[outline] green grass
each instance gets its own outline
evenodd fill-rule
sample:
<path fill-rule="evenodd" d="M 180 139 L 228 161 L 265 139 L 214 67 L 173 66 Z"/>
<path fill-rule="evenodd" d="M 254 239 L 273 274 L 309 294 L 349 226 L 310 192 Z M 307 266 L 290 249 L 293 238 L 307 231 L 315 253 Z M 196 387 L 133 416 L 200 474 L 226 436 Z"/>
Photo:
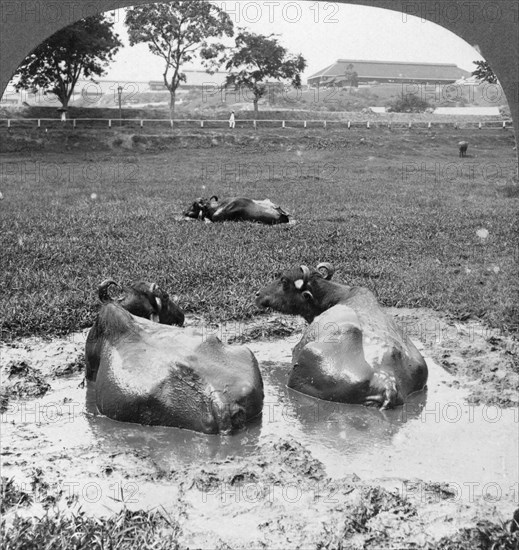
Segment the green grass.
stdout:
<path fill-rule="evenodd" d="M 107 132 L 81 135 L 81 146 L 66 152 L 59 133 L 46 139 L 45 150 L 5 156 L 2 165 L 0 216 L 0 301 L 2 338 L 41 334 L 62 334 L 90 326 L 97 310 L 96 286 L 107 276 L 124 283 L 141 280 L 155 281 L 180 297 L 180 304 L 188 314 L 197 313 L 210 322 L 249 318 L 260 313 L 254 304 L 255 291 L 270 280 L 273 272 L 288 266 L 330 261 L 337 266 L 337 281 L 370 287 L 385 306 L 430 307 L 463 319 L 471 315 L 505 331 L 518 331 L 517 202 L 512 176 L 517 168 L 511 132 L 466 130 L 410 131 L 360 130 L 340 132 L 313 131 L 309 134 L 288 130 L 281 132 L 257 131 L 257 141 L 249 145 L 193 148 L 160 147 L 161 138 L 156 138 L 156 152 L 134 150 L 109 150 Z M 206 224 L 175 219 L 196 196 L 215 194 L 270 198 L 294 214 L 296 225 L 271 227 L 242 223 Z M 470 158 L 458 159 L 456 142 L 468 138 Z M 475 233 L 485 227 L 490 233 L 484 242 Z M 429 172 L 425 178 L 418 171 L 423 163 Z M 407 182 L 403 176 L 403 166 L 411 169 Z M 433 174 L 438 168 L 445 173 L 437 179 Z"/>
<path fill-rule="evenodd" d="M 6 550 L 38 550 L 42 548 L 50 549 L 91 550 L 117 549 L 124 550 L 136 549 L 173 550 L 180 548 L 177 542 L 179 529 L 178 524 L 173 523 L 157 512 L 131 511 L 125 510 L 109 517 L 100 519 L 87 515 L 83 510 L 73 513 L 47 514 L 40 518 L 15 516 L 12 525 L 8 528 L 2 524 L 3 538 L 2 548 Z"/>

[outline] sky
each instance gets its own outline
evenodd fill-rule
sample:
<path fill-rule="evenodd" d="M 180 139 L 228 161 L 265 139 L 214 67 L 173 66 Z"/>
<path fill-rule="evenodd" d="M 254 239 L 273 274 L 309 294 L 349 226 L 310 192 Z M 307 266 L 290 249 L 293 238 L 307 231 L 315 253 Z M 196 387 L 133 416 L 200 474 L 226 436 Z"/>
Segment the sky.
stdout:
<path fill-rule="evenodd" d="M 269 1 L 217 1 L 213 2 L 229 13 L 235 28 L 242 27 L 259 34 L 277 34 L 281 44 L 294 54 L 302 54 L 307 61 L 307 68 L 303 75 L 303 83 L 311 75 L 333 63 L 340 58 L 365 60 L 435 62 L 453 63 L 470 72 L 476 69 L 472 62 L 483 57 L 470 45 L 439 25 L 393 11 L 377 8 L 321 2 Z M 133 47 L 127 46 L 120 50 L 104 79 L 139 81 L 161 80 L 164 61 L 151 54 L 146 45 L 141 44 Z M 124 22 L 124 10 L 118 10 L 115 14 L 116 30 L 125 44 L 128 44 Z M 184 68 L 201 68 L 201 65 L 192 65 Z M 234 42 L 228 39 L 228 46 Z"/>

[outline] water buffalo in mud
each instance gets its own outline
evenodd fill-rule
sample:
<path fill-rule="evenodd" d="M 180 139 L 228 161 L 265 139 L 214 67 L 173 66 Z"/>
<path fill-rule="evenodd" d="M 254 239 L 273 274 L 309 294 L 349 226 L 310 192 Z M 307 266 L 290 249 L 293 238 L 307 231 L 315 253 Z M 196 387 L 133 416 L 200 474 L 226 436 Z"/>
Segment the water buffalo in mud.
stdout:
<path fill-rule="evenodd" d="M 212 222 L 233 221 L 249 221 L 266 224 L 280 224 L 289 222 L 289 214 L 276 204 L 272 203 L 269 199 L 261 200 L 257 200 L 246 198 L 237 198 L 225 199 L 221 201 L 215 195 L 208 199 L 202 198 L 196 199 L 194 203 L 184 212 L 184 216 L 195 219 L 208 220 Z"/>
<path fill-rule="evenodd" d="M 223 433 L 227 434 L 243 427 L 247 422 L 261 413 L 263 404 L 263 383 L 255 356 L 244 346 L 227 346 L 214 336 L 209 336 L 198 329 L 163 325 L 132 315 L 118 304 L 110 303 L 102 306 L 96 324 L 94 345 L 86 348 L 86 361 L 98 364 L 95 391 L 96 404 L 99 411 L 108 417 L 118 421 L 185 428 L 209 434 Z"/>
<path fill-rule="evenodd" d="M 362 287 L 352 287 L 332 282 L 333 266 L 328 263 L 318 264 L 316 270 L 303 266 L 279 274 L 275 281 L 258 292 L 256 296 L 257 305 L 271 308 L 283 313 L 301 315 L 309 324 L 300 341 L 293 350 L 291 373 L 289 377 L 288 386 L 302 393 L 325 400 L 356 404 L 375 404 L 384 409 L 403 404 L 409 394 L 423 389 L 426 385 L 428 373 L 426 362 L 412 342 L 401 330 L 392 318 L 385 314 L 372 292 Z"/>
<path fill-rule="evenodd" d="M 116 303 L 132 314 L 161 324 L 182 326 L 184 322 L 184 312 L 170 299 L 168 294 L 155 283 L 139 282 L 130 286 L 121 286 L 111 279 L 107 279 L 98 286 L 98 296 L 102 304 Z M 98 353 L 89 353 L 90 348 L 95 347 L 97 340 L 97 321 L 91 329 L 87 337 L 86 345 L 87 353 L 87 362 L 86 375 L 87 380 L 95 380 L 98 367 L 97 357 Z M 118 293 L 115 298 L 110 297 L 110 292 Z M 89 354 L 92 360 L 88 360 Z"/>
<path fill-rule="evenodd" d="M 208 337 L 196 329 L 183 329 L 173 325 L 183 325 L 184 313 L 156 284 L 139 283 L 130 287 L 120 287 L 110 279 L 99 285 L 99 297 L 103 305 L 97 318 L 87 337 L 85 352 L 87 381 L 95 381 L 95 397 L 97 409 L 103 414 L 115 420 L 151 425 L 176 426 L 206 433 L 228 433 L 240 428 L 249 420 L 261 413 L 263 402 L 263 384 L 256 359 L 248 348 L 224 346 L 215 336 Z M 113 300 L 108 293 L 116 289 L 120 292 Z"/>

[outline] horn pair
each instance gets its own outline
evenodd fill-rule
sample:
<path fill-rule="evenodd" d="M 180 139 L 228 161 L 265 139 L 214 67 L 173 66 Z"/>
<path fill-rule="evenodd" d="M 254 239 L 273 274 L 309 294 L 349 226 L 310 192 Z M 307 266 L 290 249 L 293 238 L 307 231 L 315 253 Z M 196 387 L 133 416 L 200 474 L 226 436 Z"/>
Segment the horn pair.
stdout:
<path fill-rule="evenodd" d="M 335 271 L 334 267 L 331 263 L 327 262 L 322 262 L 317 265 L 316 269 L 323 278 L 327 280 L 331 279 Z M 300 267 L 303 273 L 303 288 L 308 283 L 311 273 L 309 268 L 305 265 L 301 265 Z"/>

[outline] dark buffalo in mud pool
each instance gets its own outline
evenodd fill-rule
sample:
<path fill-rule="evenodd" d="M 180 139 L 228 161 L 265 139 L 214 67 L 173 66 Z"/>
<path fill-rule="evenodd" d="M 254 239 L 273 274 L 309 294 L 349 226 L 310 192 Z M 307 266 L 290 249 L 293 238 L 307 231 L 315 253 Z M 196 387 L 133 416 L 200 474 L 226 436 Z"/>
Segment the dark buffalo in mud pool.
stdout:
<path fill-rule="evenodd" d="M 155 283 L 141 282 L 128 286 L 121 286 L 111 279 L 105 279 L 98 287 L 98 293 L 99 299 L 103 304 L 116 303 L 132 314 L 161 324 L 182 326 L 185 318 L 184 313 L 174 301 L 170 299 L 169 295 Z M 93 349 L 98 343 L 97 330 L 97 320 L 88 334 L 86 343 L 87 361 L 86 376 L 87 380 L 95 380 L 98 368 L 98 362 L 96 357 L 100 354 Z M 110 292 L 118 293 L 115 298 L 111 297 Z"/>
<path fill-rule="evenodd" d="M 199 329 L 170 326 L 133 315 L 125 309 L 123 301 L 109 302 L 102 306 L 97 319 L 88 336 L 86 346 L 87 378 L 95 381 L 95 402 L 99 412 L 115 420 L 142 424 L 179 427 L 210 434 L 222 433 L 227 434 L 242 428 L 248 421 L 261 414 L 263 403 L 263 383 L 256 359 L 250 350 L 244 346 L 227 346 L 214 336 L 208 336 Z"/>
<path fill-rule="evenodd" d="M 303 393 L 325 400 L 356 404 L 377 404 L 383 409 L 403 404 L 411 393 L 424 389 L 428 375 L 426 362 L 412 342 L 401 330 L 392 318 L 385 314 L 372 292 L 365 288 L 342 285 L 331 281 L 334 269 L 330 263 L 321 263 L 315 270 L 303 266 L 278 274 L 274 282 L 257 292 L 256 303 L 262 307 L 269 307 L 282 313 L 302 315 L 309 324 L 300 341 L 293 350 L 292 367 L 287 386 Z"/>
<path fill-rule="evenodd" d="M 194 219 L 208 220 L 212 222 L 235 221 L 248 221 L 271 225 L 278 224 L 289 223 L 289 213 L 284 210 L 279 206 L 273 203 L 269 199 L 259 200 L 244 198 L 233 198 L 220 200 L 214 195 L 210 199 L 200 198 L 196 199 L 190 207 L 184 212 L 184 216 Z"/>

